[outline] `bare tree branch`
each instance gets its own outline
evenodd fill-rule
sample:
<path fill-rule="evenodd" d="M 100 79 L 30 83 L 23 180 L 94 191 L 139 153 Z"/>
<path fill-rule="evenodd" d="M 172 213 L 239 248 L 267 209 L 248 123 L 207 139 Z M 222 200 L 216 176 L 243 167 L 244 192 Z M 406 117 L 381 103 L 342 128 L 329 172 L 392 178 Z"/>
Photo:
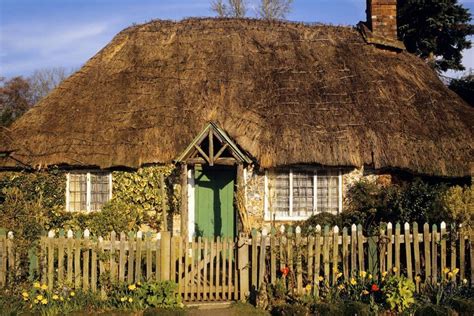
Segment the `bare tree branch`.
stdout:
<path fill-rule="evenodd" d="M 241 18 L 245 16 L 246 12 L 246 7 L 245 0 L 227 0 L 226 3 L 222 0 L 214 0 L 211 4 L 211 10 L 215 12 L 220 17 L 230 17 Z"/>
<path fill-rule="evenodd" d="M 284 19 L 291 10 L 291 6 L 294 0 L 261 0 L 260 6 L 258 7 L 257 12 L 258 16 L 264 19 Z"/>

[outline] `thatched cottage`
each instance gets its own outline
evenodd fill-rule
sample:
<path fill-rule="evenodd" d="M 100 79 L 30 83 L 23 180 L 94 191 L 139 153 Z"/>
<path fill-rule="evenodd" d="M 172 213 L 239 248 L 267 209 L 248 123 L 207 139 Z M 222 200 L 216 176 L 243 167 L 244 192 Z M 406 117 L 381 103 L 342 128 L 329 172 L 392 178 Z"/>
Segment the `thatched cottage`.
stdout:
<path fill-rule="evenodd" d="M 351 183 L 362 177 L 381 178 L 385 181 L 400 173 L 438 177 L 463 178 L 472 177 L 474 111 L 442 83 L 435 72 L 422 60 L 406 52 L 396 36 L 396 0 L 368 0 L 368 20 L 355 27 L 347 27 L 245 19 L 189 19 L 178 22 L 155 21 L 125 29 L 80 69 L 6 130 L 2 130 L 1 169 L 60 167 L 69 171 L 63 182 L 66 187 L 66 208 L 71 211 L 91 211 L 99 209 L 113 195 L 111 169 L 174 163 L 181 169 L 181 202 L 180 223 L 175 228 L 188 235 L 233 235 L 255 222 L 302 220 L 318 212 L 342 212 L 345 193 Z"/>

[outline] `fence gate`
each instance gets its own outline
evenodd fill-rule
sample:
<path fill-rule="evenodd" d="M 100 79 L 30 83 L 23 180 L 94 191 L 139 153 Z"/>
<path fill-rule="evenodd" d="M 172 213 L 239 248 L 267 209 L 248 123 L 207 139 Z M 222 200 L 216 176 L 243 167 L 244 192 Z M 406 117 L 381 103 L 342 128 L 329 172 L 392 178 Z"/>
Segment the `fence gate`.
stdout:
<path fill-rule="evenodd" d="M 236 282 L 237 277 L 235 261 L 235 244 L 233 240 L 229 238 L 202 238 L 200 237 L 193 241 L 184 243 L 180 241 L 178 247 L 173 247 L 178 251 L 176 260 L 173 249 L 171 251 L 172 262 L 175 262 L 176 274 L 171 274 L 177 276 L 176 282 L 178 283 L 179 292 L 182 294 L 184 301 L 219 301 L 236 300 L 238 297 Z M 182 246 L 186 243 L 186 247 Z"/>

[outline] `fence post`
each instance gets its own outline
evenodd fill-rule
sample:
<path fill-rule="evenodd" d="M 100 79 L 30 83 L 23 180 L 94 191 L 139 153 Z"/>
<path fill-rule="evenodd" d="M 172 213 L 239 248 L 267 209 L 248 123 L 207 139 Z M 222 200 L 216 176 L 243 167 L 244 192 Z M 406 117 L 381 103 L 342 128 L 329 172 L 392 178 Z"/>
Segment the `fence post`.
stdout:
<path fill-rule="evenodd" d="M 48 245 L 47 250 L 48 254 L 47 259 L 48 257 L 48 274 L 47 281 L 48 289 L 51 290 L 53 289 L 54 281 L 54 240 L 55 232 L 51 229 L 48 233 L 48 237 L 47 242 L 48 240 Z"/>
<path fill-rule="evenodd" d="M 295 231 L 296 235 L 295 243 L 296 255 L 296 271 L 297 291 L 299 295 L 303 294 L 303 286 L 302 265 L 302 254 L 303 248 L 301 245 L 301 230 L 300 226 L 297 226 Z"/>
<path fill-rule="evenodd" d="M 413 280 L 412 269 L 412 260 L 411 251 L 410 230 L 410 226 L 408 222 L 405 222 L 404 227 L 405 250 L 406 256 L 407 277 L 409 280 Z"/>
<path fill-rule="evenodd" d="M 171 250 L 170 252 L 171 233 L 168 231 L 163 231 L 165 232 L 161 232 L 161 251 L 160 255 L 161 259 L 161 280 L 164 281 L 170 280 L 170 258 Z M 184 255 L 189 256 L 189 252 Z M 187 266 L 186 269 L 188 268 Z"/>
<path fill-rule="evenodd" d="M 247 243 L 246 245 L 245 238 L 245 234 L 240 234 L 238 241 L 238 265 L 240 285 L 240 300 L 244 302 L 249 294 L 249 247 Z"/>
<path fill-rule="evenodd" d="M 5 230 L 1 229 L 0 230 L 0 287 L 2 287 L 6 285 L 6 281 L 7 261 L 7 251 L 6 238 L 6 234 Z"/>
<path fill-rule="evenodd" d="M 379 260 L 377 245 L 377 237 L 375 236 L 370 236 L 367 238 L 368 246 L 368 272 L 374 276 L 374 278 L 377 274 L 378 269 L 379 271 L 379 265 L 378 258 Z"/>

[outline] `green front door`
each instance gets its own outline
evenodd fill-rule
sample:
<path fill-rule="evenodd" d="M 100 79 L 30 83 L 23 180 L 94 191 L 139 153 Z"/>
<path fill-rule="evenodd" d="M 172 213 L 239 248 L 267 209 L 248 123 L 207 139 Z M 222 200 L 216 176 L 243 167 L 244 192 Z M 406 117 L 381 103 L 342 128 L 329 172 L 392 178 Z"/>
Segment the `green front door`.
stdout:
<path fill-rule="evenodd" d="M 234 191 L 235 168 L 216 166 L 210 167 L 204 166 L 201 168 L 196 167 L 195 172 L 195 235 L 205 237 L 235 237 Z"/>

